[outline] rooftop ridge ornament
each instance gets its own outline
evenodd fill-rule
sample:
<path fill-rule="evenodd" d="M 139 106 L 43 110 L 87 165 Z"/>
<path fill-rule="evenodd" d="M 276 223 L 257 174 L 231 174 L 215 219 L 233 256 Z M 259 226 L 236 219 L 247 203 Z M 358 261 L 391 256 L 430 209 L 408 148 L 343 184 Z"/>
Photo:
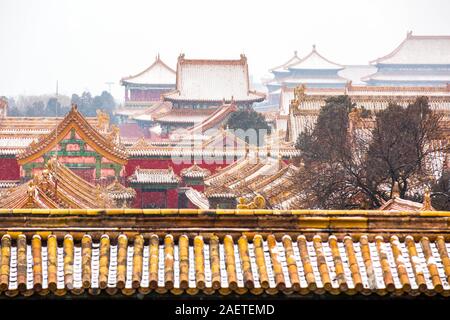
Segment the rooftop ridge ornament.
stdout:
<path fill-rule="evenodd" d="M 238 198 L 238 203 L 236 207 L 238 209 L 266 209 L 266 202 L 265 198 L 262 195 L 258 194 L 253 198 L 253 201 L 249 202 L 248 201 L 248 200 L 243 197 Z"/>
<path fill-rule="evenodd" d="M 429 211 L 433 210 L 431 203 L 431 195 L 429 187 L 427 187 L 425 188 L 423 204 L 422 210 Z"/>
<path fill-rule="evenodd" d="M 294 88 L 294 98 L 295 99 L 291 100 L 291 106 L 295 108 L 298 108 L 301 102 L 304 101 L 304 100 L 306 96 L 305 92 L 306 88 L 304 84 L 302 84 Z"/>
<path fill-rule="evenodd" d="M 98 126 L 100 130 L 107 131 L 109 127 L 110 118 L 108 114 L 99 109 L 97 109 L 96 112 L 97 116 Z"/>

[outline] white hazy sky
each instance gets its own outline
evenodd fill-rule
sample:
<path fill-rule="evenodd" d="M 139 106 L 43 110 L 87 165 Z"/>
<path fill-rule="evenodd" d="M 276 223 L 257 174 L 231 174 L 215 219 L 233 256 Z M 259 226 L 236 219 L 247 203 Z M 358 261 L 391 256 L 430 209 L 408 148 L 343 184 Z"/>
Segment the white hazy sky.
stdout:
<path fill-rule="evenodd" d="M 307 1 L 295 0 L 248 1 L 240 0 L 212 1 L 192 1 L 86 0 L 0 0 L 0 95 L 39 94 L 54 93 L 57 79 L 61 93 L 68 95 L 88 90 L 97 95 L 109 87 L 104 82 L 113 82 L 112 93 L 119 100 L 123 100 L 123 90 L 118 83 L 121 77 L 140 72 L 151 64 L 158 52 L 166 63 L 175 68 L 177 56 L 182 52 L 189 58 L 239 58 L 240 52 L 248 56 L 250 72 L 256 80 L 265 75 L 270 67 L 283 63 L 296 50 L 302 55 L 308 54 L 313 43 L 325 57 L 342 64 L 364 64 L 393 50 L 405 38 L 407 30 L 413 30 L 413 34 L 450 34 L 450 0 L 353 0 L 328 1 L 322 0 Z"/>

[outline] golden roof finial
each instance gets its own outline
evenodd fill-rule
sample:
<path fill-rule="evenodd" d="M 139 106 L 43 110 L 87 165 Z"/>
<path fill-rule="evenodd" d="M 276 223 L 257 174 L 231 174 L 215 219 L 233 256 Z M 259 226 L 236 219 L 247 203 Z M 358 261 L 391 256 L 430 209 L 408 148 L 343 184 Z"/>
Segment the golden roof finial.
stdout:
<path fill-rule="evenodd" d="M 238 203 L 236 207 L 238 209 L 265 209 L 266 207 L 266 201 L 264 197 L 259 194 L 256 194 L 256 195 L 253 200 L 254 201 L 249 202 L 243 197 L 238 198 Z"/>
<path fill-rule="evenodd" d="M 305 96 L 306 96 L 305 91 L 306 88 L 304 84 L 302 84 L 294 88 L 294 98 L 295 99 L 291 100 L 291 106 L 297 108 L 299 107 L 300 103 L 304 100 Z"/>
<path fill-rule="evenodd" d="M 422 210 L 432 210 L 431 201 L 431 193 L 429 187 L 426 187 L 425 189 L 423 203 Z"/>
<path fill-rule="evenodd" d="M 106 131 L 108 129 L 109 125 L 110 118 L 108 114 L 99 109 L 96 110 L 97 116 L 97 120 L 99 129 L 102 130 Z"/>

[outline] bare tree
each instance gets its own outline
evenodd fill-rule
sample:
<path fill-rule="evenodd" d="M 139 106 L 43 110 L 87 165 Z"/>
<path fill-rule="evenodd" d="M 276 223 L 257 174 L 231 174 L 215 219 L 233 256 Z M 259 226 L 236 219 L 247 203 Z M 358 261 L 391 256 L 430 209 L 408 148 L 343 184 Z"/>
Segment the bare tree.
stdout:
<path fill-rule="evenodd" d="M 302 151 L 303 167 L 295 178 L 300 198 L 299 205 L 303 207 L 338 209 L 364 207 L 371 208 L 378 207 L 386 200 L 390 198 L 390 188 L 395 181 L 399 182 L 402 197 L 406 196 L 407 192 L 428 181 L 429 174 L 424 163 L 432 151 L 429 147 L 438 134 L 441 116 L 431 111 L 426 98 L 418 98 L 416 102 L 405 108 L 394 104 L 374 116 L 355 108 L 348 96 L 329 98 L 320 112 L 317 123 L 314 129 L 301 135 L 296 146 Z"/>

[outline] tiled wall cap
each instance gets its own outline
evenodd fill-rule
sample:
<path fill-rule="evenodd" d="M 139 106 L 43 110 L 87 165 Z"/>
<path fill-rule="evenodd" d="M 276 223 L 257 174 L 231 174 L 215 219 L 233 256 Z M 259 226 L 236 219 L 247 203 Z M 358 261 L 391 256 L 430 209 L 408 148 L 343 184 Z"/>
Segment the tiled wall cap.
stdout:
<path fill-rule="evenodd" d="M 306 240 L 306 237 L 303 235 L 301 235 L 297 237 L 297 240 L 303 239 L 301 240 Z"/>

